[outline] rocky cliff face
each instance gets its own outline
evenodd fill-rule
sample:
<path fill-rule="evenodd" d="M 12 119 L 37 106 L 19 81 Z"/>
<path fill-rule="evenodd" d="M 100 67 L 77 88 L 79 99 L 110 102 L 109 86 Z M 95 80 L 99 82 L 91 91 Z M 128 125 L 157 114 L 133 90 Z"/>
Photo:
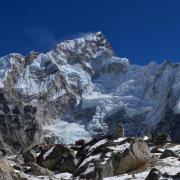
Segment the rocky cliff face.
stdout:
<path fill-rule="evenodd" d="M 168 132 L 174 141 L 179 141 L 180 125 L 179 121 L 180 115 L 180 64 L 174 64 L 167 61 L 160 65 L 152 63 L 146 66 L 131 65 L 128 59 L 116 57 L 114 52 L 107 40 L 101 32 L 97 32 L 78 39 L 65 41 L 59 44 L 52 50 L 43 55 L 43 53 L 31 52 L 27 57 L 17 54 L 11 54 L 1 58 L 0 59 L 0 136 L 1 148 L 10 149 L 14 147 L 17 149 L 46 142 L 61 142 L 72 143 L 79 139 L 83 138 L 88 141 L 94 136 L 98 134 L 112 134 L 118 123 L 121 122 L 125 128 L 125 135 L 130 136 L 147 134 L 151 132 L 162 131 Z"/>

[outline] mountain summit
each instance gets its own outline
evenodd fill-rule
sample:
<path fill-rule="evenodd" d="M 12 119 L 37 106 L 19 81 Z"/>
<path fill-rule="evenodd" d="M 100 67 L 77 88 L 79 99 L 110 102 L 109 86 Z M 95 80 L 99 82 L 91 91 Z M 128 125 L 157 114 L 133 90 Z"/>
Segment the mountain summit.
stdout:
<path fill-rule="evenodd" d="M 88 141 L 95 136 L 100 135 L 112 134 L 118 123 L 122 123 L 125 129 L 125 135 L 130 136 L 143 135 L 158 132 L 165 132 L 169 133 L 173 141 L 179 141 L 180 131 L 180 125 L 179 121 L 180 113 L 180 64 L 174 64 L 169 62 L 165 62 L 159 65 L 155 63 L 151 63 L 145 66 L 133 65 L 125 58 L 118 58 L 105 37 L 101 32 L 97 32 L 72 40 L 68 40 L 59 44 L 53 49 L 46 53 L 31 52 L 29 55 L 25 56 L 18 54 L 10 54 L 0 58 L 0 95 L 1 99 L 0 104 L 0 134 L 1 148 L 10 149 L 19 149 L 38 144 L 45 142 L 43 141 L 54 143 L 62 142 L 67 143 L 73 143 L 77 140 L 82 138 Z"/>

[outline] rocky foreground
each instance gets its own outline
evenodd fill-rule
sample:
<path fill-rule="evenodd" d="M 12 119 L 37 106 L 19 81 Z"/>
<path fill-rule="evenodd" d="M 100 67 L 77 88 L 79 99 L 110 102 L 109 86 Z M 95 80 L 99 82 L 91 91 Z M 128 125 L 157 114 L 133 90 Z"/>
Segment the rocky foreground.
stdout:
<path fill-rule="evenodd" d="M 44 144 L 35 146 L 27 149 L 16 155 L 11 155 L 2 150 L 1 149 L 0 170 L 0 179 L 5 180 L 53 180 L 60 179 L 69 180 L 74 179 L 111 180 L 115 179 L 119 180 L 133 179 L 144 180 L 173 179 L 180 179 L 180 145 L 172 143 L 168 134 L 163 133 L 141 138 L 135 137 L 124 137 L 121 130 L 116 133 L 114 135 L 101 137 L 97 137 L 87 143 L 82 139 L 71 145 L 59 144 Z"/>

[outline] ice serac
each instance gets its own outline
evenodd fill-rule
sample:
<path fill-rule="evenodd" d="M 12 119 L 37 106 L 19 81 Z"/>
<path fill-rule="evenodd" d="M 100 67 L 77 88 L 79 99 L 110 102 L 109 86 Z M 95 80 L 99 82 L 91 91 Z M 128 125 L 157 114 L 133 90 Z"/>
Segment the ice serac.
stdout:
<path fill-rule="evenodd" d="M 115 53 L 105 37 L 101 32 L 96 32 L 76 39 L 63 42 L 59 44 L 52 50 L 46 53 L 31 52 L 25 57 L 18 54 L 11 54 L 0 59 L 0 86 L 3 96 L 8 102 L 1 101 L 1 110 L 7 105 L 9 109 L 7 115 L 2 110 L 2 118 L 6 117 L 5 120 L 1 120 L 2 125 L 1 136 L 2 140 L 9 135 L 4 129 L 19 121 L 13 119 L 17 116 L 12 112 L 17 105 L 19 119 L 21 127 L 14 135 L 14 131 L 10 130 L 16 138 L 7 144 L 10 145 L 17 142 L 21 146 L 26 146 L 30 143 L 29 136 L 34 144 L 42 143 L 45 136 L 45 141 L 50 142 L 61 142 L 72 143 L 81 138 L 88 140 L 93 136 L 100 134 L 112 134 L 118 123 L 121 122 L 125 128 L 125 135 L 139 135 L 157 131 L 164 131 L 168 132 L 173 140 L 177 141 L 180 134 L 180 82 L 180 64 L 174 64 L 166 61 L 160 65 L 153 62 L 145 66 L 131 65 L 128 59 L 116 57 Z M 22 131 L 23 128 L 22 137 L 16 134 Z"/>

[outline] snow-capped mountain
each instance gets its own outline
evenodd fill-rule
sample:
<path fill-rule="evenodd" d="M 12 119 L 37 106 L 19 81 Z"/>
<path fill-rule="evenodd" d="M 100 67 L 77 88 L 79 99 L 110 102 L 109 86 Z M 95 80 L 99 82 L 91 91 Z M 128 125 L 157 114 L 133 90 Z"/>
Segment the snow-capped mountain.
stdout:
<path fill-rule="evenodd" d="M 111 134 L 119 122 L 123 123 L 126 136 L 142 135 L 157 131 L 159 132 L 163 131 L 168 132 L 174 141 L 179 141 L 180 129 L 180 64 L 174 64 L 167 61 L 159 65 L 153 62 L 145 66 L 134 65 L 130 63 L 128 59 L 116 57 L 115 53 L 105 37 L 100 31 L 80 38 L 63 42 L 59 44 L 52 50 L 44 54 L 42 53 L 32 52 L 26 56 L 18 54 L 11 54 L 0 58 L 0 95 L 2 100 L 0 105 L 1 141 L 2 147 L 7 147 L 12 146 L 16 143 L 17 148 L 31 144 L 39 144 L 45 140 L 49 142 L 61 142 L 72 143 L 79 139 L 89 140 L 94 136 L 98 134 Z M 7 139 L 10 134 L 13 138 Z"/>

